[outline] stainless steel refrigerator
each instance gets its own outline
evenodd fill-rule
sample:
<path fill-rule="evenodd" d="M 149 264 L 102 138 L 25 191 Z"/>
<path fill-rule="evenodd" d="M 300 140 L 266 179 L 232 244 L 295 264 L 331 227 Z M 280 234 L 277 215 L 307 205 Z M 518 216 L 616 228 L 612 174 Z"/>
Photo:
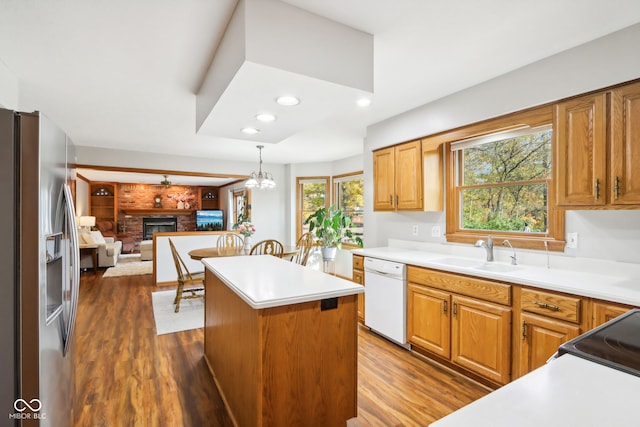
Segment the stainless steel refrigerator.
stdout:
<path fill-rule="evenodd" d="M 66 135 L 41 113 L 22 113 L 0 109 L 0 288 L 0 425 L 31 426 L 71 426 L 73 421 L 74 377 L 74 364 L 71 350 L 79 287 L 79 253 L 71 184 L 75 178 L 75 171 L 69 167 L 74 157 L 73 145 Z"/>

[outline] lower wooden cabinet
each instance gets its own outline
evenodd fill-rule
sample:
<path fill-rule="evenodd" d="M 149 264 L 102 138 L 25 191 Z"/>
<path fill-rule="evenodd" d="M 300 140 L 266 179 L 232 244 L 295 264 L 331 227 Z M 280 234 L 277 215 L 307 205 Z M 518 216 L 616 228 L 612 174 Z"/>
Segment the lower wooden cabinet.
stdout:
<path fill-rule="evenodd" d="M 594 328 L 603 324 L 625 313 L 635 307 L 626 305 L 600 301 L 593 301 L 592 306 L 592 321 L 591 328 Z"/>
<path fill-rule="evenodd" d="M 453 362 L 501 384 L 505 384 L 510 381 L 511 347 L 511 308 L 501 306 L 496 304 L 459 296 L 453 296 L 451 313 L 452 319 L 452 329 L 451 358 Z"/>
<path fill-rule="evenodd" d="M 510 381 L 511 363 L 511 325 L 512 311 L 509 307 L 454 293 L 422 284 L 429 281 L 429 269 L 421 269 L 413 278 L 423 283 L 416 283 L 409 274 L 407 330 L 409 343 L 423 350 L 448 360 L 454 364 L 499 384 L 505 384 Z M 438 279 L 443 273 L 434 272 L 434 283 L 439 283 Z M 473 281 L 473 278 L 464 277 L 464 281 Z M 487 281 L 482 279 L 486 291 Z"/>
<path fill-rule="evenodd" d="M 451 305 L 451 294 L 424 286 L 408 283 L 408 322 L 407 329 L 408 339 L 411 343 L 445 358 L 450 358 L 451 331 L 449 309 Z"/>
<path fill-rule="evenodd" d="M 364 286 L 364 257 L 359 255 L 353 255 L 352 262 L 352 281 L 359 284 Z M 364 323 L 364 312 L 365 314 L 364 301 L 365 295 L 362 293 L 357 295 L 357 308 L 358 318 L 359 322 Z"/>
<path fill-rule="evenodd" d="M 526 313 L 522 313 L 521 318 L 521 341 L 519 345 L 520 361 L 519 373 L 523 375 L 545 364 L 550 357 L 555 354 L 561 344 L 574 338 L 580 334 L 580 330 L 579 326 L 567 322 L 538 315 Z"/>
<path fill-rule="evenodd" d="M 560 345 L 636 307 L 604 301 L 548 290 L 512 284 L 409 265 L 408 269 L 407 302 L 407 339 L 417 351 L 451 366 L 464 368 L 463 372 L 487 379 L 493 384 L 505 384 L 545 364 L 557 351 Z"/>

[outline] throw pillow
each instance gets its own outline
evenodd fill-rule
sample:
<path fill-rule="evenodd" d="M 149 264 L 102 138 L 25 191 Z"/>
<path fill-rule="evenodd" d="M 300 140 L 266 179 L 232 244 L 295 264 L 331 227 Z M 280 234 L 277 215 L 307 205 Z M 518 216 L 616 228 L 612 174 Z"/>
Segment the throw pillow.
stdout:
<path fill-rule="evenodd" d="M 92 238 L 91 234 L 87 233 L 80 233 L 79 236 L 80 243 L 89 244 L 94 244 L 93 238 Z"/>
<path fill-rule="evenodd" d="M 103 236 L 100 231 L 91 231 L 90 234 L 92 239 L 95 244 L 106 244 L 106 242 Z"/>

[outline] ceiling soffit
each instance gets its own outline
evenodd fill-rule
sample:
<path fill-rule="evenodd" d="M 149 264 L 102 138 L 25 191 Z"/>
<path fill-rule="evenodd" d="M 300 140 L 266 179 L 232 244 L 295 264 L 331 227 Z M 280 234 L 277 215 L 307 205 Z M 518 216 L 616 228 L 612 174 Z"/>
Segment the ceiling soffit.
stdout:
<path fill-rule="evenodd" d="M 282 2 L 273 0 L 240 0 L 196 97 L 196 130 L 200 134 L 237 139 L 248 139 L 258 142 L 277 143 L 318 122 L 353 109 L 358 98 L 370 95 L 373 91 L 373 36 Z M 302 101 L 296 107 L 282 107 L 274 102 L 278 95 L 294 95 Z M 257 121 L 256 114 L 271 113 L 277 116 L 276 122 L 265 124 Z M 257 127 L 261 132 L 250 137 L 239 132 L 245 127 Z"/>

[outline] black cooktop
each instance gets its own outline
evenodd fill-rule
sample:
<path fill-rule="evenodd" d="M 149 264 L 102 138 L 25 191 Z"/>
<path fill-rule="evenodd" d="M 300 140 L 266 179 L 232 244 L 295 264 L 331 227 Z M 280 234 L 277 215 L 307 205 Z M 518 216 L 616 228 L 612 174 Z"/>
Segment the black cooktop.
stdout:
<path fill-rule="evenodd" d="M 567 353 L 599 363 L 640 377 L 640 309 L 634 309 L 560 346 L 558 353 L 559 356 Z"/>

